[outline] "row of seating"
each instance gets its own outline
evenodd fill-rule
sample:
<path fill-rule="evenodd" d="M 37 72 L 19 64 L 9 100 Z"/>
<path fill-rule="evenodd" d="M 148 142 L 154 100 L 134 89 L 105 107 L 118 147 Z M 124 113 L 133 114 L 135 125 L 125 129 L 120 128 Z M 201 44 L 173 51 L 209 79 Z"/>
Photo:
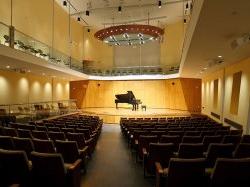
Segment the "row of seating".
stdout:
<path fill-rule="evenodd" d="M 86 159 L 90 157 L 94 150 L 99 136 L 101 132 L 102 125 L 102 121 L 98 119 L 92 120 L 92 124 L 85 125 L 85 121 L 90 121 L 81 116 L 75 115 L 71 115 L 66 117 L 60 117 L 57 119 L 43 121 L 27 124 L 22 124 L 12 123 L 0 128 L 0 159 L 0 170 L 5 172 L 0 176 L 5 176 L 4 180 L 0 180 L 0 186 L 9 186 L 16 183 L 21 184 L 21 186 L 54 186 L 75 186 L 80 187 L 81 171 L 86 172 Z M 56 121 L 61 121 L 63 118 L 66 122 L 73 121 L 73 123 L 67 123 L 64 127 L 46 126 L 45 123 L 53 123 Z M 74 121 L 84 124 L 79 128 L 68 128 L 68 125 L 76 123 Z"/>
<path fill-rule="evenodd" d="M 0 182 L 0 186 L 7 187 L 11 186 L 38 187 L 50 186 L 57 187 L 80 187 L 81 177 L 81 166 L 82 160 L 80 159 L 75 160 L 75 162 L 71 163 L 65 163 L 61 155 L 56 153 L 44 153 L 32 152 L 29 161 L 25 151 L 7 150 L 0 149 L 0 174 L 1 178 Z"/>
<path fill-rule="evenodd" d="M 136 161 L 143 161 L 144 176 L 156 174 L 156 182 L 157 186 L 161 186 L 162 176 L 171 175 L 178 175 L 176 172 L 172 173 L 168 173 L 170 165 L 172 165 L 176 160 L 181 165 L 192 161 L 196 162 L 199 158 L 203 163 L 203 170 L 205 173 L 205 168 L 209 168 L 207 174 L 207 179 L 197 186 L 204 186 L 211 182 L 211 174 L 213 170 L 211 168 L 215 167 L 216 160 L 222 157 L 233 159 L 245 158 L 250 157 L 250 135 L 242 135 L 242 129 L 230 129 L 230 127 L 224 126 L 222 124 L 214 123 L 202 123 L 202 125 L 198 125 L 195 120 L 191 123 L 180 124 L 176 125 L 176 121 L 168 123 L 168 125 L 149 124 L 134 122 L 132 120 L 128 123 L 120 123 L 122 133 L 126 138 L 130 146 L 132 152 L 136 152 Z M 205 118 L 199 118 L 198 121 L 202 121 L 202 119 L 207 122 L 211 120 Z M 178 186 L 178 182 L 175 184 L 168 184 L 171 186 Z M 190 185 L 194 184 L 192 179 Z M 185 171 L 186 167 L 182 170 Z M 179 186 L 184 186 L 183 184 Z"/>
<path fill-rule="evenodd" d="M 206 166 L 206 162 L 204 158 L 188 159 L 175 158 L 171 158 L 167 167 L 163 169 L 157 161 L 156 166 L 157 170 L 156 175 L 156 187 L 162 186 L 166 187 L 182 187 L 186 186 L 195 187 L 248 187 L 249 183 L 250 171 L 249 173 L 250 165 L 250 158 L 242 158 L 238 159 L 232 158 L 218 158 L 214 167 L 209 171 L 207 170 Z"/>

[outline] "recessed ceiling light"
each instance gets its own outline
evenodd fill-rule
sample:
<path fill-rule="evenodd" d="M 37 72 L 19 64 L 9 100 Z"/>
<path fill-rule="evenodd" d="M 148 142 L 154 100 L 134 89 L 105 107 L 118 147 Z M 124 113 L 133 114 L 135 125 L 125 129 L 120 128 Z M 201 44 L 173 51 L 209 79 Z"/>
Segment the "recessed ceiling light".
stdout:
<path fill-rule="evenodd" d="M 30 71 L 32 70 L 27 70 L 28 73 L 32 72 Z"/>
<path fill-rule="evenodd" d="M 45 74 L 46 73 L 42 73 L 43 77 Z"/>
<path fill-rule="evenodd" d="M 208 68 L 206 67 L 202 68 L 205 70 Z"/>
<path fill-rule="evenodd" d="M 222 58 L 221 54 L 220 56 L 219 54 L 218 58 Z"/>
<path fill-rule="evenodd" d="M 10 67 L 11 66 L 7 65 L 6 68 L 9 69 Z"/>

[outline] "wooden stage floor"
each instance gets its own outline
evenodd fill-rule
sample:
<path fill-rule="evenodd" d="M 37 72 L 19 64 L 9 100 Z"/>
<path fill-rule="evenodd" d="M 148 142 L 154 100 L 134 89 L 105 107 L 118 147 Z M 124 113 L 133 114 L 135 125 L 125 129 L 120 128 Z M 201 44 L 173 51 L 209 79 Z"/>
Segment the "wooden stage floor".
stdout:
<path fill-rule="evenodd" d="M 159 117 L 178 116 L 185 116 L 190 115 L 192 114 L 188 111 L 179 110 L 167 109 L 149 108 L 148 107 L 146 111 L 140 109 L 136 111 L 133 111 L 129 108 L 118 108 L 120 109 L 112 108 L 86 108 L 82 109 L 83 114 L 96 115 L 103 119 L 104 123 L 119 123 L 121 117 Z"/>

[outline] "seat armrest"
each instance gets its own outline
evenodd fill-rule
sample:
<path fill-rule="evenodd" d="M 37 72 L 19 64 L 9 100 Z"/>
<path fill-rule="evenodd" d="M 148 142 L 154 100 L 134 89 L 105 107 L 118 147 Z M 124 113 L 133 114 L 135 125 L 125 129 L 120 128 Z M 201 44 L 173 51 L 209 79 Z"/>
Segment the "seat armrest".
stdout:
<path fill-rule="evenodd" d="M 157 174 L 163 174 L 163 169 L 160 163 L 159 162 L 155 162 L 155 165 Z"/>
<path fill-rule="evenodd" d="M 143 155 L 146 156 L 148 154 L 146 148 L 142 148 Z"/>
<path fill-rule="evenodd" d="M 91 139 L 85 140 L 85 142 L 88 146 L 93 140 L 93 138 L 89 138 Z"/>
<path fill-rule="evenodd" d="M 66 164 L 66 168 L 68 171 L 72 171 L 79 167 L 80 167 L 82 160 L 81 159 L 77 159 L 73 164 Z"/>

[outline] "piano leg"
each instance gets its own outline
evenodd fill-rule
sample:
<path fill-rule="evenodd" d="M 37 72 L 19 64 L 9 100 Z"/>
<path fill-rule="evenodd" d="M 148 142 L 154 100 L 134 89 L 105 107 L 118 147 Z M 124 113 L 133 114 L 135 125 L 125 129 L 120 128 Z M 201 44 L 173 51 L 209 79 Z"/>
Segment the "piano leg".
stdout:
<path fill-rule="evenodd" d="M 116 103 L 116 109 L 118 109 L 118 103 Z"/>

